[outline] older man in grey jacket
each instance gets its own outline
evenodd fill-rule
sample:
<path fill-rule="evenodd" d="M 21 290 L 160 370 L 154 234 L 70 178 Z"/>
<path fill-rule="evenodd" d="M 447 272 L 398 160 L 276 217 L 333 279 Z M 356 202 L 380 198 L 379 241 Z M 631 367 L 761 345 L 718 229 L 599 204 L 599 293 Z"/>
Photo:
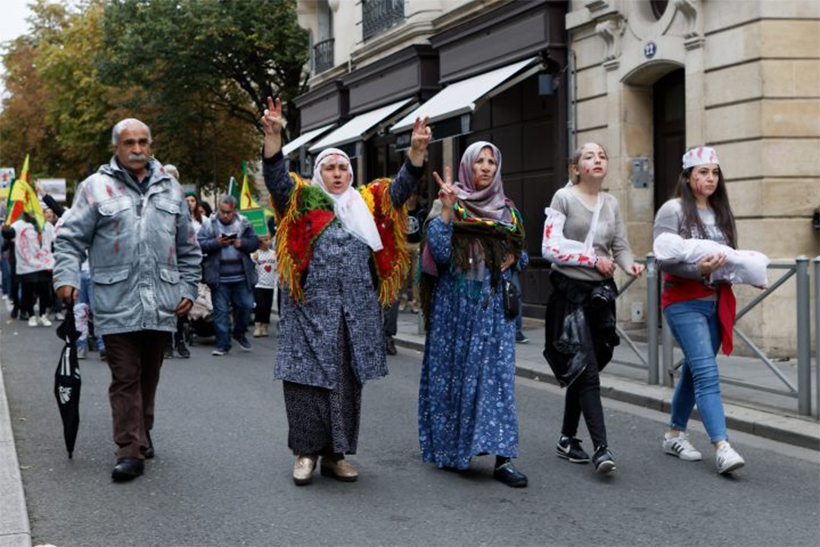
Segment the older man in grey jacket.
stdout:
<path fill-rule="evenodd" d="M 65 216 L 55 241 L 54 286 L 59 296 L 73 303 L 80 285 L 80 265 L 88 252 L 94 294 L 95 330 L 104 337 L 112 380 L 109 390 L 114 426 L 114 440 L 118 447 L 117 461 L 112 474 L 113 481 L 128 481 L 144 473 L 144 459 L 154 457 L 154 450 L 150 435 L 154 420 L 154 402 L 166 341 L 176 329 L 177 317 L 187 314 L 196 298 L 200 271 L 201 254 L 181 185 L 150 156 L 151 135 L 149 127 L 137 119 L 125 119 L 113 126 L 112 137 L 115 153 L 110 162 L 80 184 L 72 207 Z"/>

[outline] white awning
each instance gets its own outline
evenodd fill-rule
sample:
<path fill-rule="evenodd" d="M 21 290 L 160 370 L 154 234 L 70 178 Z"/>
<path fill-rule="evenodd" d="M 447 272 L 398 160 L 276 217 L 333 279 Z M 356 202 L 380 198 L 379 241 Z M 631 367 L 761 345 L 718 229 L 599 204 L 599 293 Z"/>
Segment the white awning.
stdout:
<path fill-rule="evenodd" d="M 426 102 L 396 123 L 391 129 L 391 133 L 399 133 L 411 130 L 416 117 L 423 118 L 428 115 L 431 124 L 446 119 L 473 112 L 476 108 L 478 103 L 496 95 L 536 73 L 540 70 L 539 58 L 533 58 L 522 61 L 476 76 L 449 85 Z"/>
<path fill-rule="evenodd" d="M 359 115 L 355 117 L 342 126 L 338 128 L 309 148 L 309 151 L 314 152 L 330 147 L 336 147 L 357 141 L 364 140 L 367 133 L 393 115 L 399 113 L 400 110 L 410 104 L 413 99 L 409 98 Z"/>
<path fill-rule="evenodd" d="M 309 143 L 313 140 L 319 137 L 330 129 L 335 124 L 330 124 L 307 132 L 302 134 L 298 137 L 284 146 L 282 149 L 283 154 L 287 156 L 292 152 L 298 150 L 300 147 Z"/>

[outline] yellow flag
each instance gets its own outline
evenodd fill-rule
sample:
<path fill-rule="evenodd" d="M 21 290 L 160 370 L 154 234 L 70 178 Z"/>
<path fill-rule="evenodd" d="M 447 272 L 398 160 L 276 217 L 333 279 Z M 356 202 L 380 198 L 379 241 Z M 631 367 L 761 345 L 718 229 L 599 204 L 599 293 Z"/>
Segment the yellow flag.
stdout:
<path fill-rule="evenodd" d="M 260 207 L 251 194 L 247 170 L 247 162 L 243 162 L 243 181 L 240 196 L 240 200 L 239 209 L 242 210 Z"/>
<path fill-rule="evenodd" d="M 42 230 L 45 222 L 45 216 L 36 193 L 30 184 L 29 161 L 29 154 L 25 159 L 23 168 L 20 176 L 14 183 L 9 196 L 9 202 L 10 206 L 6 221 L 8 226 L 20 218 L 24 212 L 34 219 L 38 231 Z"/>

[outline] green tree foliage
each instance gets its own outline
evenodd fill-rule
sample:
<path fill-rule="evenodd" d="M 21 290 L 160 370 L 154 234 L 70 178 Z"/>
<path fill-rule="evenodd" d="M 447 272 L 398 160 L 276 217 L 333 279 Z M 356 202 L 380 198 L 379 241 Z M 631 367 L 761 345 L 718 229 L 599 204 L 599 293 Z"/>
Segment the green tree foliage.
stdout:
<path fill-rule="evenodd" d="M 286 100 L 301 94 L 306 88 L 307 74 L 304 69 L 309 57 L 307 32 L 299 27 L 296 21 L 295 0 L 115 0 L 108 5 L 105 12 L 104 35 L 105 58 L 101 62 L 102 73 L 108 82 L 128 81 L 148 87 L 155 95 L 177 98 L 193 94 L 207 106 L 258 127 L 267 95 L 278 95 Z"/>
<path fill-rule="evenodd" d="M 32 171 L 79 181 L 111 156 L 110 129 L 117 120 L 133 115 L 150 125 L 154 139 L 153 154 L 161 161 L 179 166 L 183 182 L 224 189 L 230 174 L 238 177 L 242 160 L 258 156 L 261 135 L 258 124 L 267 94 L 293 97 L 306 90 L 307 33 L 296 25 L 295 0 L 81 0 L 72 4 L 37 0 L 32 4 L 31 33 L 4 45 L 5 83 L 7 91 L 0 116 L 0 163 L 19 166 L 26 153 L 32 153 Z"/>

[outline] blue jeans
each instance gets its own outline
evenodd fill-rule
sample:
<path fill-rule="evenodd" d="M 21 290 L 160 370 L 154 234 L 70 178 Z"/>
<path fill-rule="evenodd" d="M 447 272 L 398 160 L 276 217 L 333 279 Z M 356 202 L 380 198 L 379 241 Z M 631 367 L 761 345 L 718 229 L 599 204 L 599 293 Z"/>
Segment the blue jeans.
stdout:
<path fill-rule="evenodd" d="M 10 296 L 11 292 L 11 269 L 9 261 L 3 256 L 0 260 L 0 271 L 2 274 L 2 294 Z"/>
<path fill-rule="evenodd" d="M 233 338 L 239 338 L 245 336 L 249 323 L 254 304 L 253 294 L 246 281 L 231 283 L 222 283 L 212 288 L 213 319 L 216 341 L 216 348 L 223 351 L 229 350 L 231 346 L 229 333 L 231 321 L 230 307 L 232 303 L 235 310 L 233 330 Z"/>
<path fill-rule="evenodd" d="M 519 312 L 515 319 L 515 329 L 516 337 L 523 336 L 522 328 L 523 326 L 523 300 L 520 281 L 518 270 L 511 273 L 511 283 L 515 286 L 518 291 L 519 299 L 518 297 Z"/>
<path fill-rule="evenodd" d="M 674 336 L 684 353 L 685 361 L 672 399 L 670 425 L 673 429 L 684 431 L 695 404 L 697 405 L 702 422 L 713 444 L 727 439 L 726 422 L 720 392 L 720 381 L 717 363 L 715 358 L 721 343 L 716 301 L 690 300 L 670 305 L 663 312 Z"/>
<path fill-rule="evenodd" d="M 91 280 L 91 275 L 89 271 L 81 270 L 80 273 L 80 289 L 78 293 L 77 300 L 78 303 L 83 303 L 89 306 L 90 314 L 93 322 L 94 313 L 93 296 L 93 286 Z M 102 336 L 95 336 L 96 344 L 97 351 L 105 351 L 105 344 Z M 77 346 L 85 347 L 89 344 L 85 337 L 77 341 Z"/>

